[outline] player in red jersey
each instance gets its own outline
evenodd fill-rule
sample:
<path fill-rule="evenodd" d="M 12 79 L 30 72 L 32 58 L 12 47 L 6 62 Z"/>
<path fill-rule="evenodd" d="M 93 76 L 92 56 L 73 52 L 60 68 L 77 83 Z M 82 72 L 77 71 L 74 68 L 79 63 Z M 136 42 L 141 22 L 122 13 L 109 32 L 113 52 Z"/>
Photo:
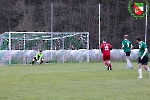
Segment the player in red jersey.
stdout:
<path fill-rule="evenodd" d="M 106 38 L 104 37 L 102 38 L 103 42 L 100 46 L 102 54 L 103 54 L 103 59 L 104 63 L 107 67 L 107 70 L 112 70 L 112 65 L 110 61 L 110 51 L 112 50 L 112 46 L 108 43 L 106 42 Z"/>

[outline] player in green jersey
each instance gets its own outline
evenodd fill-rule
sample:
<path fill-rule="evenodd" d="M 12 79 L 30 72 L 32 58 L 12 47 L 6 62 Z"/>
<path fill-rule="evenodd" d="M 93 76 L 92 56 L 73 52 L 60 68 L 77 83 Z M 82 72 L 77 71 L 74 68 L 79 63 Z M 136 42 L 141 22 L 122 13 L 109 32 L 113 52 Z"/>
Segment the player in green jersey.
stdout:
<path fill-rule="evenodd" d="M 131 48 L 132 50 L 133 46 L 131 42 L 131 41 L 128 40 L 128 35 L 124 35 L 124 40 L 122 41 L 122 45 L 121 49 L 123 49 L 125 53 L 127 64 L 126 69 L 132 69 L 133 67 L 129 59 L 131 52 Z"/>
<path fill-rule="evenodd" d="M 31 65 L 33 65 L 36 60 L 39 64 L 43 63 L 44 59 L 43 57 L 42 59 L 43 55 L 41 49 L 36 55 L 32 61 Z"/>
<path fill-rule="evenodd" d="M 150 70 L 148 66 L 147 67 L 148 61 L 148 51 L 147 44 L 146 43 L 142 41 L 140 36 L 137 36 L 136 39 L 137 43 L 138 41 L 139 47 L 139 52 L 138 56 L 139 54 L 138 59 L 138 69 L 139 77 L 137 78 L 143 78 L 142 73 L 142 65 L 149 73 L 150 76 Z"/>

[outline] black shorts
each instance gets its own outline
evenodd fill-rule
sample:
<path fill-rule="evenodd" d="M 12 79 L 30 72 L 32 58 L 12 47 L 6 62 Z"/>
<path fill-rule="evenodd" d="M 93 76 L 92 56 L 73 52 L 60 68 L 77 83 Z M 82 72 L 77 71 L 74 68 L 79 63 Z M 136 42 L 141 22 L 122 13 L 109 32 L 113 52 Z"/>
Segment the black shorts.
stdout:
<path fill-rule="evenodd" d="M 34 60 L 37 61 L 40 59 L 38 58 L 37 60 L 36 57 L 34 57 Z M 44 58 L 41 58 L 42 61 Z"/>
<path fill-rule="evenodd" d="M 125 52 L 125 56 L 128 56 L 126 57 L 130 56 L 131 52 Z"/>
<path fill-rule="evenodd" d="M 147 65 L 148 63 L 148 57 L 146 56 L 145 55 L 141 61 L 141 57 L 138 58 L 138 63 L 141 63 L 143 65 Z"/>

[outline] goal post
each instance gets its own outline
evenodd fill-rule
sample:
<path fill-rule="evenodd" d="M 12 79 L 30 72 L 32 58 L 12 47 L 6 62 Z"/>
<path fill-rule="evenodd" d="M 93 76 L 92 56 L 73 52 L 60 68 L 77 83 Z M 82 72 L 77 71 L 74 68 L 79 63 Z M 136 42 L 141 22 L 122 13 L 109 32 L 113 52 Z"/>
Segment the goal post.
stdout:
<path fill-rule="evenodd" d="M 9 52 L 9 54 L 2 54 L 6 56 L 0 56 L 4 58 L 9 58 L 7 62 L 9 65 L 12 64 L 16 63 L 23 64 L 29 64 L 35 55 L 38 51 L 38 50 L 42 50 L 44 52 L 42 52 L 44 56 L 45 62 L 89 62 L 89 32 L 6 32 L 2 34 L 1 33 L 0 39 L 1 37 L 0 45 L 1 51 L 0 53 L 5 53 L 5 51 Z"/>

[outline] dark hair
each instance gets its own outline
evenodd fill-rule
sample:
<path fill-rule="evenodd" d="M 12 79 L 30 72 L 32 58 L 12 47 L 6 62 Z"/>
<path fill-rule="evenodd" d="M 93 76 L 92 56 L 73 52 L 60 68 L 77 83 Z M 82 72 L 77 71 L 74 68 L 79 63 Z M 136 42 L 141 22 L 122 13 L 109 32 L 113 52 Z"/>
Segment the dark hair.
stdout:
<path fill-rule="evenodd" d="M 128 39 L 128 35 L 124 35 L 124 39 Z"/>
<path fill-rule="evenodd" d="M 42 52 L 42 50 L 39 50 L 39 52 Z"/>
<path fill-rule="evenodd" d="M 137 36 L 136 39 L 137 41 L 141 41 L 141 37 L 139 36 Z"/>
<path fill-rule="evenodd" d="M 106 37 L 103 37 L 102 40 L 105 41 L 106 41 Z"/>

